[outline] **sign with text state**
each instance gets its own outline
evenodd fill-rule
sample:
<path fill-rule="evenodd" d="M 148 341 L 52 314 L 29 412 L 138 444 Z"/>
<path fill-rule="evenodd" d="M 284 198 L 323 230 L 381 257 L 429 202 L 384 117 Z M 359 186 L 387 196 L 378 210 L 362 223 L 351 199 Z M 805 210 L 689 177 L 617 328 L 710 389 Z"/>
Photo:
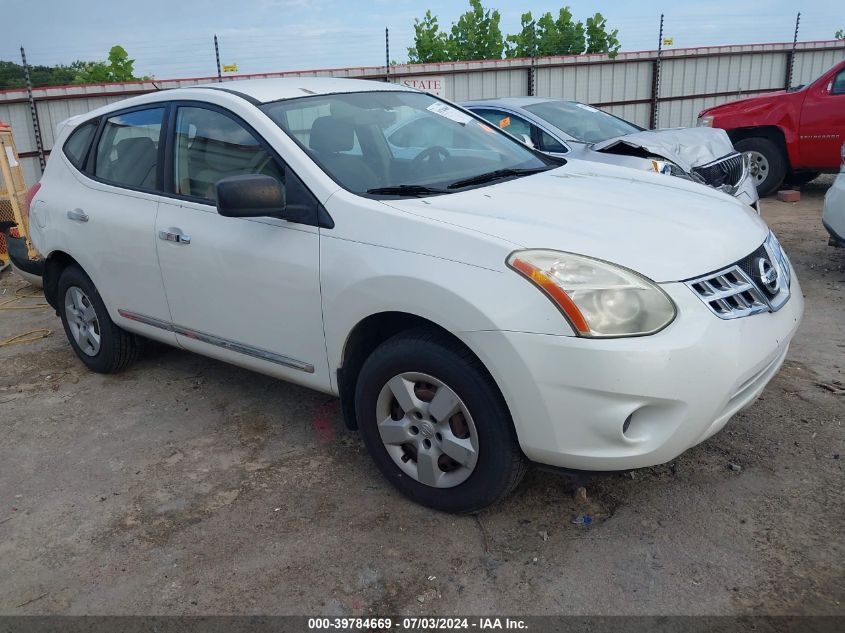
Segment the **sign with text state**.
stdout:
<path fill-rule="evenodd" d="M 445 76 L 423 76 L 421 77 L 404 77 L 399 79 L 399 83 L 404 86 L 424 91 L 440 97 L 445 97 Z"/>

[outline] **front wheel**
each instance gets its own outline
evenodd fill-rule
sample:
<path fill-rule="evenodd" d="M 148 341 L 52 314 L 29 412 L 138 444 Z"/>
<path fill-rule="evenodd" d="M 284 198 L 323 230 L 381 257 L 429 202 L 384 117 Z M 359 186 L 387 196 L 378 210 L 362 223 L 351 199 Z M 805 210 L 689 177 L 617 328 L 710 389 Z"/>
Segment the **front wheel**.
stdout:
<path fill-rule="evenodd" d="M 130 334 L 113 323 L 101 298 L 94 284 L 82 270 L 75 266 L 69 266 L 62 273 L 59 279 L 57 296 L 62 323 L 68 339 L 78 357 L 91 370 L 100 373 L 112 373 L 120 371 L 137 358 L 139 349 L 138 343 L 134 335 Z"/>
<path fill-rule="evenodd" d="M 363 365 L 356 384 L 356 416 L 364 442 L 382 474 L 405 495 L 414 501 L 442 511 L 461 513 L 478 511 L 498 501 L 514 489 L 526 471 L 527 463 L 518 445 L 508 410 L 501 395 L 479 361 L 462 346 L 442 336 L 422 330 L 398 334 L 378 347 Z"/>
<path fill-rule="evenodd" d="M 787 160 L 783 152 L 776 143 L 766 137 L 751 137 L 735 142 L 735 150 L 748 154 L 750 159 L 750 175 L 754 180 L 760 198 L 774 193 L 781 185 L 787 172 Z"/>

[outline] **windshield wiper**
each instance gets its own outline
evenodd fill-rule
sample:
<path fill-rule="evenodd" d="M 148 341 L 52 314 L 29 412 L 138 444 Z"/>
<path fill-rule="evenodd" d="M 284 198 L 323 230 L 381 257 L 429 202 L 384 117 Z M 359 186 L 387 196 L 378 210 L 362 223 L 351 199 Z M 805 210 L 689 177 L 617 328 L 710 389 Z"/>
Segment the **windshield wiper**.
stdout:
<path fill-rule="evenodd" d="M 548 170 L 554 168 L 554 166 L 542 166 L 544 167 L 524 169 L 508 168 L 496 170 L 461 180 L 456 181 L 448 185 L 448 189 L 455 189 L 473 185 L 482 184 L 508 177 L 528 175 Z"/>
<path fill-rule="evenodd" d="M 411 185 L 403 184 L 401 185 L 389 186 L 370 189 L 365 192 L 369 194 L 397 195 L 402 196 L 411 196 L 418 197 L 435 194 L 443 194 L 450 193 L 448 190 L 433 188 L 421 185 Z"/>

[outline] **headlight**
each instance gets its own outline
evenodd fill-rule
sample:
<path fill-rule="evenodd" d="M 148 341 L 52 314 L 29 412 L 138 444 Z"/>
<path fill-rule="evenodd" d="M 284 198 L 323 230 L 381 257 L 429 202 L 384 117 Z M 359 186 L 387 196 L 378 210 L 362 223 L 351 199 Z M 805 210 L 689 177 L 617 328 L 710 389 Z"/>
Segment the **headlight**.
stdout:
<path fill-rule="evenodd" d="M 568 253 L 550 250 L 528 250 L 511 253 L 506 263 L 543 291 L 568 320 L 579 336 L 590 337 L 612 337 L 635 336 L 652 334 L 666 327 L 676 316 L 675 305 L 665 292 L 650 280 L 632 271 L 604 261 Z"/>
<path fill-rule="evenodd" d="M 697 125 L 700 127 L 713 127 L 714 116 L 710 115 L 700 116 L 698 119 Z"/>

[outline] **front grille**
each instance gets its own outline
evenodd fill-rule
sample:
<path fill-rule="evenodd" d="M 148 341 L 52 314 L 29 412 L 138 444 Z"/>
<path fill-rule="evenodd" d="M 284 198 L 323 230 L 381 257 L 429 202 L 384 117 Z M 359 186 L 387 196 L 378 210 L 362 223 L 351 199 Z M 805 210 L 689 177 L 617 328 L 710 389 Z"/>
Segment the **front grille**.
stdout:
<path fill-rule="evenodd" d="M 724 186 L 731 187 L 735 187 L 741 183 L 745 169 L 744 159 L 741 153 L 735 152 L 705 165 L 692 168 L 692 172 L 701 178 L 707 185 L 718 188 Z"/>
<path fill-rule="evenodd" d="M 688 284 L 708 306 L 711 310 L 723 319 L 734 319 L 766 311 L 770 308 L 760 291 L 738 263 L 731 267 L 704 277 L 699 278 Z"/>
<path fill-rule="evenodd" d="M 765 242 L 749 255 L 726 268 L 685 282 L 688 287 L 692 289 L 714 314 L 723 319 L 733 319 L 769 311 L 778 311 L 790 297 L 791 276 L 789 263 L 785 253 L 772 232 Z M 772 290 L 767 287 L 759 269 L 760 260 L 766 261 L 775 272 L 778 282 Z"/>

